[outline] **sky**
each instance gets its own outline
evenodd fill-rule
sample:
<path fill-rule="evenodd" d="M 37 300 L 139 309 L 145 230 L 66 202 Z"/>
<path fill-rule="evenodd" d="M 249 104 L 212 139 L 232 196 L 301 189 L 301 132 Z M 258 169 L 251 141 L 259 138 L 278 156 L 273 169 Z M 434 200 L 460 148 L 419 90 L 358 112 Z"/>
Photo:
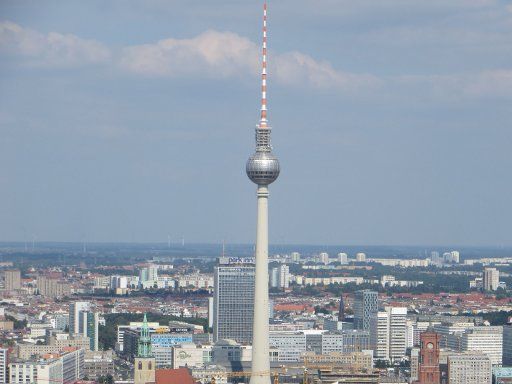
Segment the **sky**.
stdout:
<path fill-rule="evenodd" d="M 46 240 L 103 242 L 116 241 L 153 242 L 179 241 L 183 235 L 187 242 L 252 243 L 255 237 L 256 207 L 255 187 L 245 175 L 245 162 L 254 149 L 254 129 L 259 117 L 259 56 L 261 41 L 262 1 L 226 0 L 207 1 L 191 0 L 34 1 L 4 0 L 0 4 L 0 241 Z M 281 176 L 270 188 L 270 242 L 281 244 L 441 245 L 446 244 L 512 246 L 512 181 L 509 173 L 512 166 L 512 2 L 495 0 L 269 0 L 269 68 L 268 101 L 274 151 L 281 161 Z"/>

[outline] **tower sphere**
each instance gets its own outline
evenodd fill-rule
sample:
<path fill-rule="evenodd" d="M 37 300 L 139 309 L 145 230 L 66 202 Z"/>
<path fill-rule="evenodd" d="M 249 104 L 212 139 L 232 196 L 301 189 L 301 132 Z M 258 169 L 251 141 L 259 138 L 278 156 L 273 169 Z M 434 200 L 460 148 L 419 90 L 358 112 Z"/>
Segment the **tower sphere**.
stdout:
<path fill-rule="evenodd" d="M 268 185 L 275 181 L 279 175 L 280 168 L 278 159 L 270 152 L 256 151 L 248 160 L 246 164 L 246 173 L 251 181 L 258 185 Z"/>

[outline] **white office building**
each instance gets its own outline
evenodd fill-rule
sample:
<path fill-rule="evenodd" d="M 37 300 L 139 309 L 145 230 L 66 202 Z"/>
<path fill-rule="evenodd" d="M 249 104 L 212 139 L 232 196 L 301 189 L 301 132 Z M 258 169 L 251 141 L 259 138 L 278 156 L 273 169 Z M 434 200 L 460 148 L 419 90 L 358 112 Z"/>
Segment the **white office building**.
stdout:
<path fill-rule="evenodd" d="M 403 307 L 386 307 L 384 311 L 377 312 L 372 319 L 371 344 L 374 350 L 374 357 L 378 359 L 395 361 L 400 360 L 405 356 L 407 347 L 407 308 Z"/>
<path fill-rule="evenodd" d="M 479 352 L 487 355 L 490 359 L 493 365 L 502 365 L 503 347 L 503 327 L 499 326 L 480 326 L 469 329 L 463 333 L 461 339 L 461 352 Z"/>
<path fill-rule="evenodd" d="M 306 352 L 306 335 L 302 332 L 270 332 L 269 337 L 269 347 L 278 350 L 279 361 L 284 362 L 295 362 L 299 361 L 302 354 Z"/>
<path fill-rule="evenodd" d="M 487 355 L 479 353 L 471 353 L 467 354 L 457 354 L 448 356 L 448 384 L 492 384 L 492 366 L 490 358 Z"/>

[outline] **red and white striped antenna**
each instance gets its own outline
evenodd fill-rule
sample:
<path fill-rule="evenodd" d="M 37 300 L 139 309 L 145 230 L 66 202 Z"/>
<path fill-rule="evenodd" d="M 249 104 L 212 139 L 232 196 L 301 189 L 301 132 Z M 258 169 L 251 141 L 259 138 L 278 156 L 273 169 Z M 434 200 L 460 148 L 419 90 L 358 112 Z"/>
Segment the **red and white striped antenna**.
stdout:
<path fill-rule="evenodd" d="M 262 92 L 261 109 L 260 128 L 267 128 L 267 99 L 266 95 L 267 85 L 266 83 L 267 79 L 267 3 L 265 0 L 264 4 L 263 17 L 263 34 L 262 57 Z"/>

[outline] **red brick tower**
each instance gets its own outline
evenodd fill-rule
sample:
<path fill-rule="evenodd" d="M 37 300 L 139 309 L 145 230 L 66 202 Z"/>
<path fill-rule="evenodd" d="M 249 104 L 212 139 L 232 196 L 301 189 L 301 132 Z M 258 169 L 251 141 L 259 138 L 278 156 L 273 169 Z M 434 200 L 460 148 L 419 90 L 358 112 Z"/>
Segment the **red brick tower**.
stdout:
<path fill-rule="evenodd" d="M 439 347 L 440 335 L 434 332 L 428 331 L 421 334 L 420 339 L 420 355 L 418 379 L 417 384 L 439 384 L 440 382 L 439 356 L 440 352 Z"/>

